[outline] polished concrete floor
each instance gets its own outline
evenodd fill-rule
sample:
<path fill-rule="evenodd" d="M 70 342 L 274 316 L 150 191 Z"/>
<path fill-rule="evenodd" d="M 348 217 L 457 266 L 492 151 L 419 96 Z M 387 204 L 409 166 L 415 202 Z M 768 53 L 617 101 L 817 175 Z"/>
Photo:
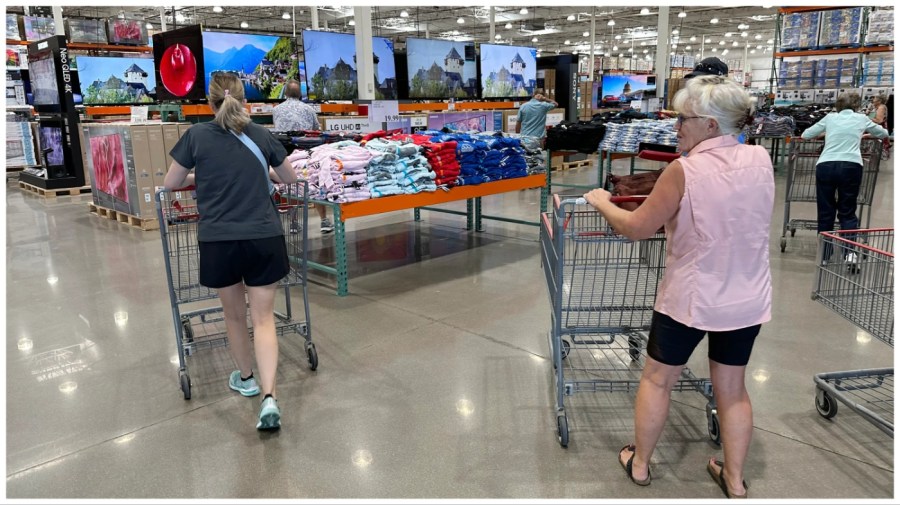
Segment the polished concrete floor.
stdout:
<path fill-rule="evenodd" d="M 178 384 L 176 348 L 159 233 L 141 231 L 88 214 L 88 196 L 41 200 L 7 184 L 6 492 L 9 498 L 649 498 L 720 499 L 721 492 L 705 473 L 706 458 L 722 452 L 708 441 L 703 397 L 696 393 L 676 393 L 668 425 L 653 460 L 653 485 L 641 489 L 627 480 L 615 458 L 618 448 L 631 441 L 633 397 L 626 393 L 579 393 L 567 399 L 572 440 L 566 450 L 557 443 L 552 370 L 547 342 L 550 317 L 536 228 L 488 221 L 484 233 L 465 232 L 463 218 L 430 212 L 417 224 L 409 211 L 348 221 L 351 296 L 336 297 L 332 279 L 316 276 L 309 290 L 312 335 L 321 361 L 316 372 L 308 370 L 301 337 L 282 339 L 278 381 L 284 428 L 273 435 L 254 430 L 259 399 L 240 397 L 225 384 L 232 365 L 224 347 L 189 357 L 194 398 L 184 401 Z M 746 472 L 753 498 L 889 498 L 894 496 L 893 440 L 846 408 L 827 421 L 814 410 L 814 373 L 893 365 L 893 350 L 810 299 L 815 252 L 814 233 L 799 231 L 783 254 L 779 250 L 783 203 L 777 202 L 773 222 L 771 263 L 775 287 L 773 321 L 764 326 L 748 370 L 748 385 L 754 404 L 754 435 Z M 485 212 L 533 219 L 539 210 L 537 190 L 485 198 Z M 876 193 L 872 226 L 893 226 L 893 163 L 885 161 Z M 313 217 L 311 256 L 326 262 L 334 253 L 329 239 L 321 240 Z M 580 169 L 558 177 L 575 183 L 597 180 L 592 169 Z M 698 376 L 708 376 L 703 343 L 689 364 Z M 792 205 L 795 214 L 813 218 L 813 205 Z M 784 174 L 777 174 L 778 194 L 783 196 Z"/>

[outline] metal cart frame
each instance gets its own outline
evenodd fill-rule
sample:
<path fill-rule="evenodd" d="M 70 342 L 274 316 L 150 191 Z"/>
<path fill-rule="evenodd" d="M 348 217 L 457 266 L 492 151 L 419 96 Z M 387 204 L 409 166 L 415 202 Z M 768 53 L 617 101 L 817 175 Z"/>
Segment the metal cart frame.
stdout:
<path fill-rule="evenodd" d="M 637 390 L 644 362 L 644 353 L 658 285 L 664 273 L 666 239 L 662 233 L 643 241 L 632 241 L 616 233 L 597 211 L 575 210 L 575 206 L 584 204 L 583 199 L 562 200 L 554 194 L 552 213 L 542 213 L 541 256 L 552 308 L 549 343 L 555 375 L 557 431 L 559 443 L 566 448 L 569 440 L 568 421 L 564 403 L 565 397 L 581 391 L 630 392 Z M 674 391 L 699 391 L 708 401 L 706 408 L 709 436 L 717 444 L 720 440 L 719 424 L 711 381 L 697 377 L 685 366 Z"/>
<path fill-rule="evenodd" d="M 821 233 L 819 237 L 817 271 L 811 298 L 819 302 L 893 348 L 893 229 L 865 229 Z M 838 413 L 838 401 L 860 415 L 893 438 L 893 367 L 822 373 L 815 375 L 816 392 L 815 405 L 820 415 L 829 420 Z"/>
<path fill-rule="evenodd" d="M 780 245 L 781 252 L 785 252 L 787 245 L 787 232 L 793 237 L 798 229 L 817 230 L 817 219 L 791 219 L 791 202 L 807 202 L 816 203 L 816 165 L 824 145 L 824 140 L 806 140 L 793 137 L 790 142 L 790 150 L 785 195 L 783 228 Z M 862 139 L 860 147 L 863 161 L 863 175 L 857 202 L 858 207 L 857 212 L 861 226 L 865 216 L 865 228 L 870 227 L 871 215 L 871 208 L 881 160 L 881 139 Z M 837 222 L 834 228 L 840 228 Z"/>
<path fill-rule="evenodd" d="M 156 204 L 174 327 L 179 360 L 179 381 L 185 400 L 191 399 L 191 382 L 186 358 L 199 350 L 226 346 L 228 342 L 225 326 L 223 308 L 219 306 L 196 308 L 189 311 L 186 305 L 218 298 L 217 290 L 199 284 L 199 246 L 197 238 L 199 215 L 192 193 L 193 187 L 172 192 L 161 190 L 156 193 Z M 307 286 L 308 217 L 307 182 L 299 182 L 289 185 L 278 185 L 281 189 L 274 196 L 284 231 L 290 266 L 289 274 L 278 283 L 284 294 L 284 312 L 275 311 L 276 334 L 280 337 L 294 332 L 304 338 L 309 366 L 314 372 L 318 365 L 317 351 L 312 341 Z M 304 319 L 299 321 L 293 319 L 290 289 L 299 286 L 302 290 Z M 254 333 L 247 312 L 251 338 Z"/>

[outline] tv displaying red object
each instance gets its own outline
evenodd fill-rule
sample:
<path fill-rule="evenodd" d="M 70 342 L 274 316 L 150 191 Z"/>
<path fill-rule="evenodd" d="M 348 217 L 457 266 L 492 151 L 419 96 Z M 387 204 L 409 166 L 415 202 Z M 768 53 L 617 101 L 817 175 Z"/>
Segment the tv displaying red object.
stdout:
<path fill-rule="evenodd" d="M 153 47 L 156 78 L 157 100 L 201 100 L 205 98 L 204 60 L 203 55 L 202 33 L 199 24 L 185 28 L 161 33 L 153 35 Z"/>
<path fill-rule="evenodd" d="M 112 196 L 117 199 L 126 203 L 129 201 L 121 137 L 117 134 L 90 137 L 90 146 L 94 169 L 94 175 L 97 189 Z"/>
<path fill-rule="evenodd" d="M 135 19 L 119 19 L 117 18 L 108 20 L 108 39 L 110 44 L 139 45 L 147 45 L 147 31 L 144 23 Z"/>

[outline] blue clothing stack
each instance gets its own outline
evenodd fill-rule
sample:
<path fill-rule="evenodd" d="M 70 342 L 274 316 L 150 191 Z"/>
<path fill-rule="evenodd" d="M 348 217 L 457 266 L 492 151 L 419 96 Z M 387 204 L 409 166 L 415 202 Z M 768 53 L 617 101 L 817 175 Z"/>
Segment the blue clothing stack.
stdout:
<path fill-rule="evenodd" d="M 457 185 L 470 185 L 488 182 L 492 179 L 484 173 L 483 166 L 483 162 L 488 150 L 487 144 L 481 140 L 475 140 L 467 135 L 460 135 L 458 139 L 449 139 L 443 140 L 457 140 L 457 155 L 460 165 L 460 174 Z"/>
<path fill-rule="evenodd" d="M 368 186 L 373 198 L 377 197 L 401 194 L 413 194 L 424 191 L 431 192 L 436 191 L 435 174 L 427 160 L 422 154 L 422 147 L 413 144 L 375 138 L 367 142 L 365 147 L 373 153 L 373 157 L 369 164 L 368 171 Z"/>

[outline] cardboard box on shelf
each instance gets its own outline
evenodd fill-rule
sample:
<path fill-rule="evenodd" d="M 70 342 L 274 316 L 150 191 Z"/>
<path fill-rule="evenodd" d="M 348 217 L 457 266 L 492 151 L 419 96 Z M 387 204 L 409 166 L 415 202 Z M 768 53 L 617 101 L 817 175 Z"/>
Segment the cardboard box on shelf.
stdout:
<path fill-rule="evenodd" d="M 166 165 L 166 172 L 173 161 L 169 153 L 177 143 L 180 137 L 179 132 L 179 124 L 175 123 L 163 123 L 162 125 L 163 143 L 165 147 Z"/>
<path fill-rule="evenodd" d="M 152 173 L 152 179 L 155 187 L 163 187 L 165 175 L 168 169 L 167 158 L 167 152 L 164 147 L 162 124 L 154 124 L 152 125 L 147 125 L 147 132 L 150 149 L 150 158 Z"/>
<path fill-rule="evenodd" d="M 156 217 L 155 205 L 155 185 L 153 179 L 153 171 L 150 156 L 150 144 L 147 126 L 135 125 L 132 128 L 132 140 L 135 169 L 135 174 L 137 178 L 138 195 L 139 203 L 139 217 L 146 219 L 151 219 Z"/>

